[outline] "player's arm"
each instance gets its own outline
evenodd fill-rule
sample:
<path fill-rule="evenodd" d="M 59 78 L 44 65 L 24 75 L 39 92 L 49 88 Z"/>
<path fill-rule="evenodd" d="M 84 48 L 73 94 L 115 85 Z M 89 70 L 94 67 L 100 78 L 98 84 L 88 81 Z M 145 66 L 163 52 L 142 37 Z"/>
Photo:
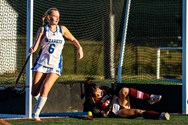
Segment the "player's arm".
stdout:
<path fill-rule="evenodd" d="M 101 103 L 100 101 L 96 102 L 95 101 L 92 96 L 91 98 L 90 96 L 90 99 L 89 104 L 90 102 L 89 106 L 93 108 L 91 110 L 92 112 L 94 117 L 108 117 L 109 111 L 107 110 L 105 110 L 101 108 L 98 108 L 101 106 L 98 106 L 102 104 Z"/>
<path fill-rule="evenodd" d="M 98 109 L 100 108 L 94 107 L 92 110 L 93 116 L 96 117 L 108 117 L 109 113 L 109 111 Z"/>
<path fill-rule="evenodd" d="M 78 51 L 77 52 L 78 54 L 78 58 L 81 59 L 83 58 L 83 51 L 81 46 L 77 39 L 74 37 L 68 29 L 69 28 L 67 28 L 64 26 L 62 26 L 63 31 L 62 35 L 67 39 L 71 41 L 74 45 L 75 46 L 76 46 Z"/>
<path fill-rule="evenodd" d="M 30 49 L 30 53 L 34 53 L 38 48 L 41 40 L 43 36 L 44 28 L 45 27 L 40 27 L 37 33 L 36 38 L 36 39 L 33 45 Z"/>

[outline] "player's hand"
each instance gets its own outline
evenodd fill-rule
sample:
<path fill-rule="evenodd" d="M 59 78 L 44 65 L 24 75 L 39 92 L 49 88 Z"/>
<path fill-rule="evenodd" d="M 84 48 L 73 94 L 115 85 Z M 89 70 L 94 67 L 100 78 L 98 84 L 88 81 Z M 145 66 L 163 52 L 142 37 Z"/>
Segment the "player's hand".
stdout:
<path fill-rule="evenodd" d="M 35 52 L 32 46 L 29 51 L 31 54 Z"/>
<path fill-rule="evenodd" d="M 81 46 L 78 50 L 78 54 L 77 52 L 78 56 L 78 58 L 79 60 L 83 58 L 83 51 Z"/>
<path fill-rule="evenodd" d="M 104 113 L 103 116 L 104 117 L 108 117 L 109 113 L 109 111 L 108 111 Z"/>

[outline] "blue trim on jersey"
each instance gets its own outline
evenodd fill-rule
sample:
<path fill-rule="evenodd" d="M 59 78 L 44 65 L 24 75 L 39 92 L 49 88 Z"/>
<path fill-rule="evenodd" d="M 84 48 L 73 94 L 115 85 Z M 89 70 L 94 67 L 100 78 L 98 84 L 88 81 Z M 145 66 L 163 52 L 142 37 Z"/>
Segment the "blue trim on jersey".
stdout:
<path fill-rule="evenodd" d="M 49 31 L 49 26 L 47 24 L 44 28 L 44 31 L 47 32 Z"/>
<path fill-rule="evenodd" d="M 59 32 L 62 33 L 62 27 L 58 25 L 59 27 Z"/>
<path fill-rule="evenodd" d="M 36 66 L 39 59 L 41 55 L 42 51 L 42 49 L 40 49 L 38 56 L 35 61 L 34 65 L 33 65 L 32 69 Z"/>
<path fill-rule="evenodd" d="M 55 32 L 59 32 L 62 33 L 62 27 L 59 25 L 57 25 L 56 30 Z M 49 26 L 47 24 L 44 28 L 44 31 L 47 32 L 49 31 Z"/>
<path fill-rule="evenodd" d="M 62 74 L 63 67 L 62 69 L 63 65 L 63 58 L 61 53 L 60 58 L 60 59 L 59 63 L 58 68 L 60 68 L 60 74 Z"/>

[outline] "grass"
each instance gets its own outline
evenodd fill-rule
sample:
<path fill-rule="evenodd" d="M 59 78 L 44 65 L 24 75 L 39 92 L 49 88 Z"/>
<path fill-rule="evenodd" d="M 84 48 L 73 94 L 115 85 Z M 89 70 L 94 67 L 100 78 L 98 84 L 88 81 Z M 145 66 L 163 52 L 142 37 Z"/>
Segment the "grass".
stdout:
<path fill-rule="evenodd" d="M 57 118 L 46 118 L 41 120 L 43 121 L 39 122 L 35 122 L 30 119 L 24 119 L 10 120 L 6 120 L 4 121 L 0 120 L 0 123 L 5 122 L 6 122 L 12 125 L 34 125 L 32 124 L 41 125 L 107 125 L 128 125 L 184 125 L 188 124 L 188 116 L 186 115 L 182 115 L 172 114 L 171 117 L 172 118 L 168 121 L 164 120 L 160 120 L 144 119 L 140 117 L 140 118 L 131 119 L 121 118 L 93 118 L 93 120 L 87 120 L 83 118 L 71 118 L 67 117 Z M 3 124 L 6 125 L 8 124 Z"/>

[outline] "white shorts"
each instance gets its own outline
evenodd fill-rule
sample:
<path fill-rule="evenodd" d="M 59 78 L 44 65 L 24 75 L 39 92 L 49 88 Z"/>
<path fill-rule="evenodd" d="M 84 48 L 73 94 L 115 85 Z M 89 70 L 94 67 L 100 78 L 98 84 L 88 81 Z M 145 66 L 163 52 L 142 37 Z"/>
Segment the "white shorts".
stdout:
<path fill-rule="evenodd" d="M 32 69 L 32 70 L 37 72 L 48 73 L 46 74 L 51 73 L 55 73 L 59 75 L 63 74 L 62 73 L 62 69 L 58 68 L 52 68 L 40 65 L 41 64 L 36 64 Z"/>
<path fill-rule="evenodd" d="M 112 110 L 112 112 L 116 115 L 120 114 L 119 113 L 120 106 L 118 102 L 118 99 L 117 96 L 113 103 Z"/>

